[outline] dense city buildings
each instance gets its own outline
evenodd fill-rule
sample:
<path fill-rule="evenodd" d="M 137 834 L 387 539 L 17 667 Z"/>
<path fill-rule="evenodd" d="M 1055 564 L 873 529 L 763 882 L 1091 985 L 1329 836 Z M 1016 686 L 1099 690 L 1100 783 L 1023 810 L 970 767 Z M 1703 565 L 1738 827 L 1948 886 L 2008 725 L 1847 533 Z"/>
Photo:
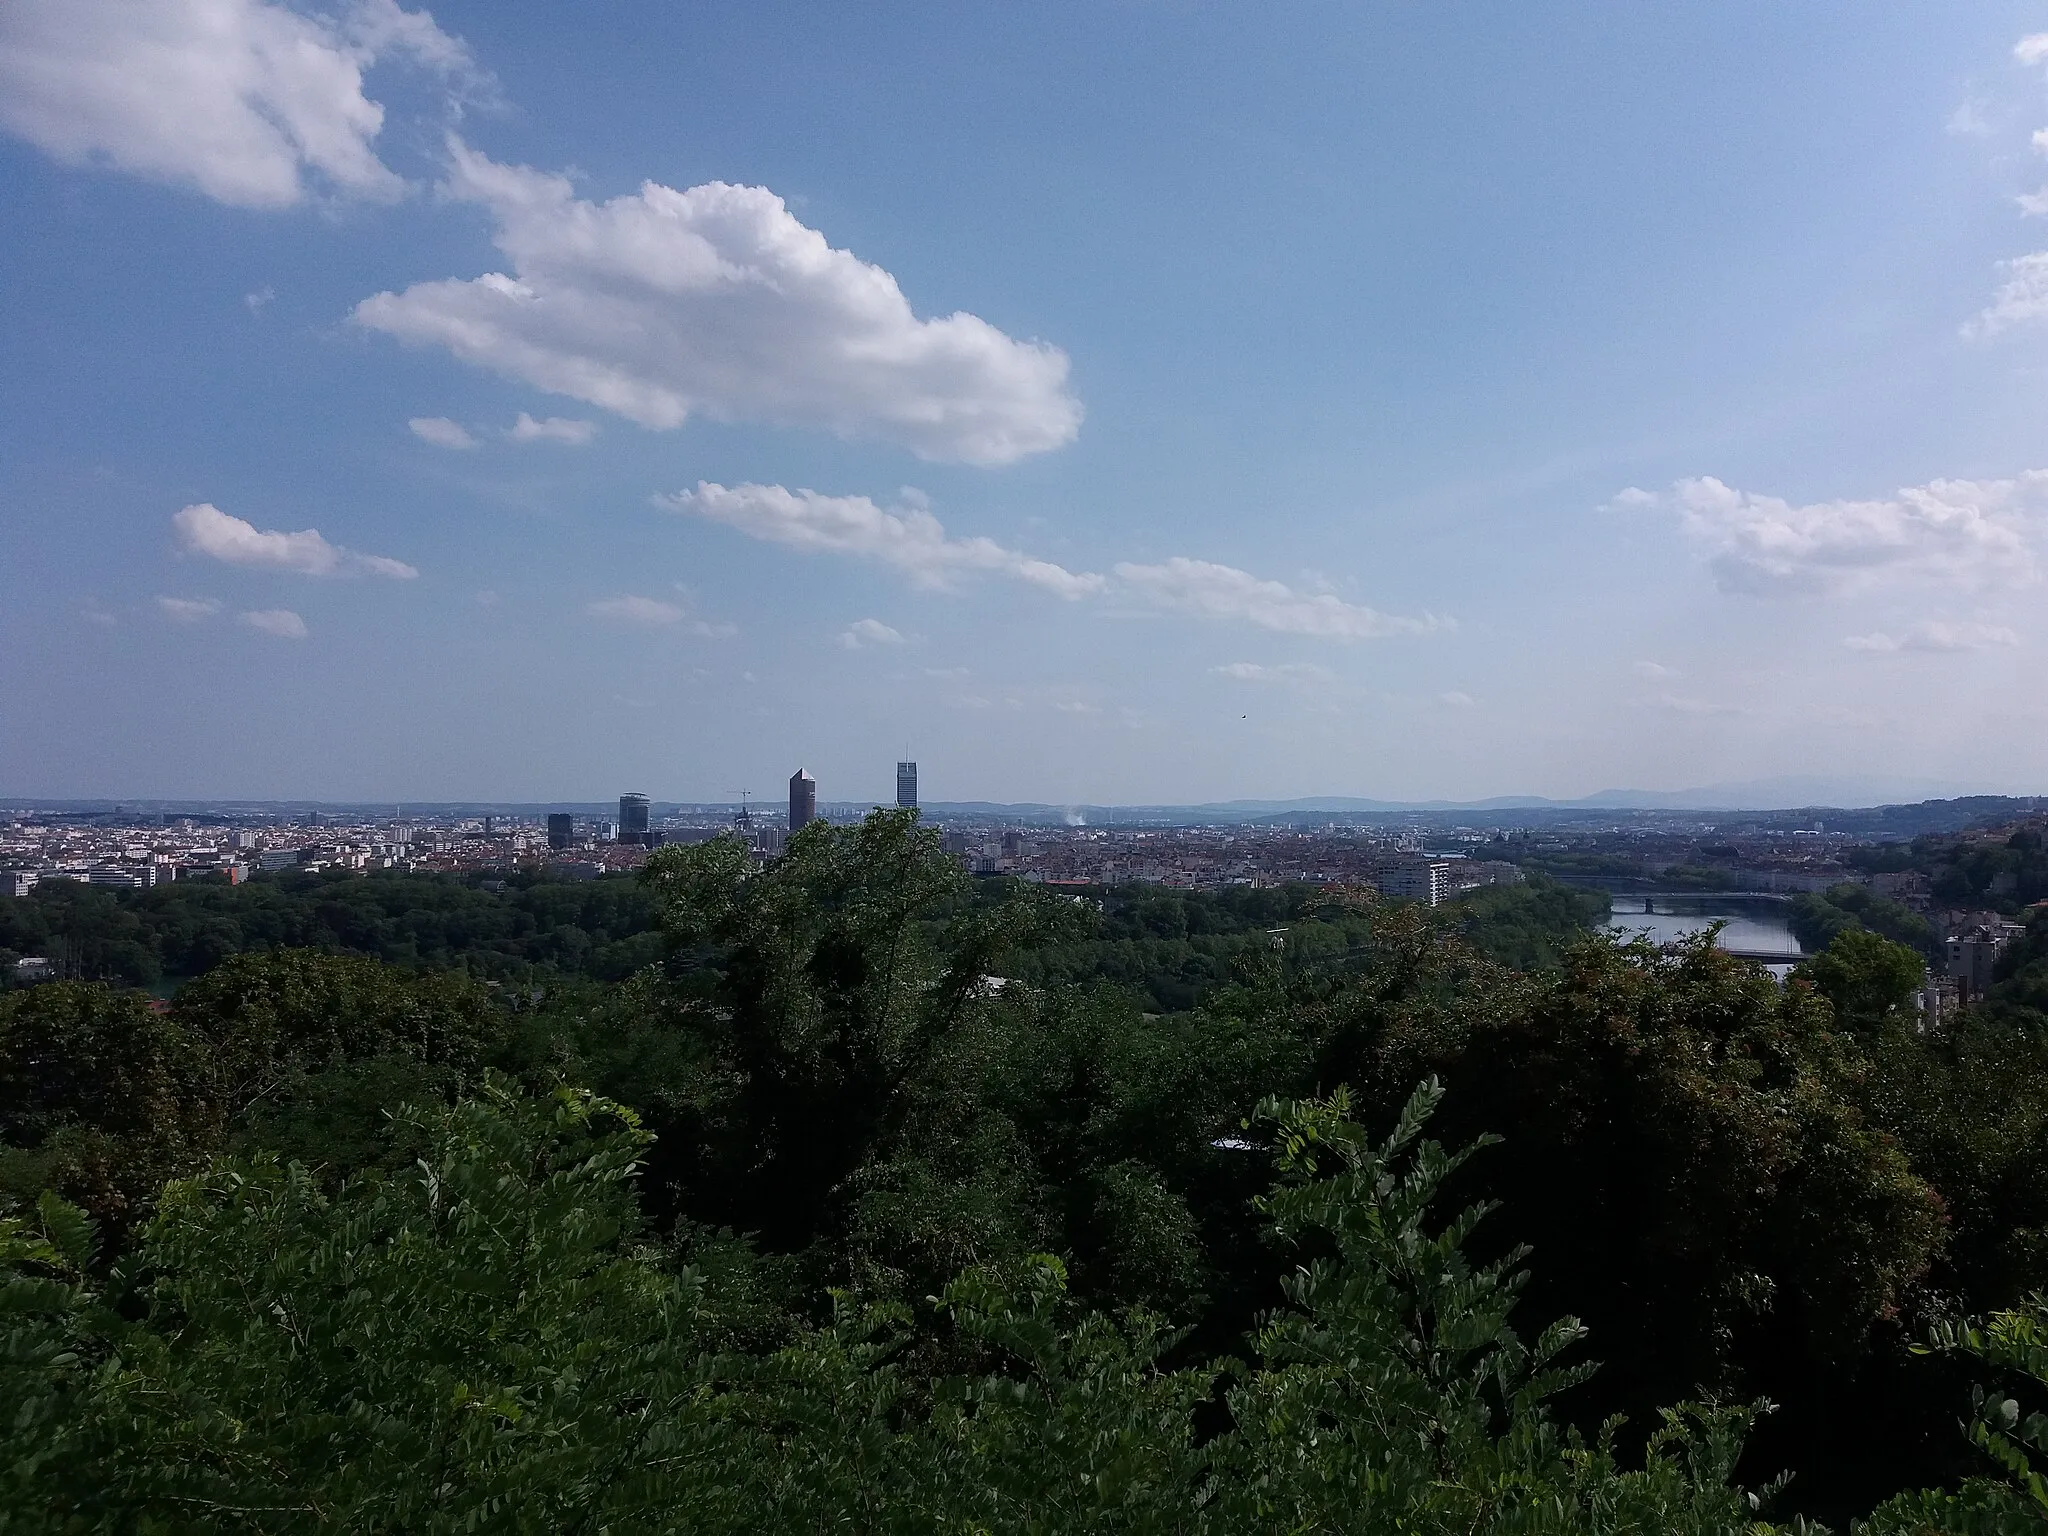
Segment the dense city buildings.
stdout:
<path fill-rule="evenodd" d="M 1452 812 L 1344 818 L 1306 813 L 1228 820 L 1156 812 L 1089 812 L 1118 818 L 1090 826 L 1084 813 L 1053 808 L 912 807 L 966 874 L 1078 889 L 1149 884 L 1188 891 L 1304 885 L 1366 891 L 1431 906 L 1537 875 L 1604 891 L 1643 910 L 1714 897 L 1794 907 L 1878 901 L 1913 929 L 1930 966 L 1922 1016 L 1937 1020 L 1983 996 L 2000 960 L 2048 895 L 2042 841 L 2048 830 L 2048 804 L 2014 802 L 2000 815 L 1906 807 L 1888 819 L 1878 813 L 1712 815 L 1642 811 L 1521 820 Z M 736 835 L 757 861 L 779 857 L 789 834 L 819 817 L 816 780 L 801 769 L 791 779 L 787 819 L 731 805 L 661 805 L 638 793 L 620 797 L 616 828 L 608 806 L 411 810 L 332 807 L 159 810 L 0 806 L 0 899 L 29 898 L 44 882 L 71 881 L 139 892 L 173 881 L 404 872 L 479 877 L 520 870 L 571 881 L 635 872 L 654 848 Z M 915 799 L 915 764 L 899 762 L 899 799 Z M 831 805 L 834 817 L 863 815 L 866 806 Z"/>
<path fill-rule="evenodd" d="M 917 766 L 916 761 L 899 761 L 896 766 L 896 805 L 900 808 L 915 808 L 918 804 Z"/>

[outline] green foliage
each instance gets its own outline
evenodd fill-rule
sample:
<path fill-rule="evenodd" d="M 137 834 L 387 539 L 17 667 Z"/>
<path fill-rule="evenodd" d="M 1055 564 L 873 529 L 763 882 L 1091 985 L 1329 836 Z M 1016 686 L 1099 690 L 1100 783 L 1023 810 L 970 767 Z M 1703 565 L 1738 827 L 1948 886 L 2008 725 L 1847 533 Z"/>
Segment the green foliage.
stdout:
<path fill-rule="evenodd" d="M 1750 1433 L 1752 1469 L 1799 1468 L 1789 1501 L 1839 1520 L 1971 1453 L 1952 1425 L 1951 1356 L 1909 1357 L 1904 1342 L 1930 1315 L 2008 1309 L 2048 1284 L 2048 1021 L 2029 1001 L 2048 978 L 2048 926 L 2016 946 L 1989 1003 L 1924 1036 L 1895 1009 L 1907 959 L 1860 926 L 1787 985 L 1696 940 L 1670 950 L 1582 935 L 1594 903 L 1540 880 L 1435 910 L 1319 891 L 1101 892 L 1100 906 L 1009 882 L 965 881 L 911 816 L 883 812 L 859 827 L 814 826 L 765 867 L 728 842 L 661 851 L 637 892 L 661 954 L 622 982 L 499 985 L 342 954 L 286 950 L 230 956 L 163 1006 L 109 986 L 56 983 L 0 998 L 0 1204 L 27 1305 L 10 1314 L 37 1424 L 17 1487 L 118 1454 L 158 1468 L 120 1498 L 269 1498 L 209 1520 L 286 1530 L 359 1507 L 359 1526 L 516 1525 L 523 1500 L 558 1526 L 657 1527 L 659 1497 L 716 1528 L 1205 1529 L 1344 1528 L 1356 1489 L 1381 1487 L 1414 1528 L 1717 1528 L 1742 1415 L 1661 1411 L 1701 1392 L 1785 1403 Z M 585 1380 L 681 1435 L 638 1506 L 593 1469 L 640 1446 L 578 1395 Z M 262 1330 L 327 1312 L 469 1405 L 460 1414 L 336 1346 L 317 1360 Z M 397 1467 L 372 1439 L 453 1448 L 461 1475 L 401 1510 L 343 1466 Z M 1552 1346 L 1505 1331 L 1519 1314 L 1583 1316 L 1608 1366 L 1565 1388 Z M 1449 1088 L 1432 1124 L 1454 1145 L 1504 1134 L 1510 1153 L 1470 1163 L 1422 1145 L 1411 1086 L 1434 1076 Z M 502 1400 L 541 1438 L 518 1452 L 553 1480 L 528 1498 L 503 1446 L 467 1418 Z M 100 1233 L 84 1246 L 26 1203 L 48 1184 L 82 1205 Z M 1407 1192 L 1415 1179 L 1459 1209 L 1500 1201 L 1484 1225 L 1431 1226 Z M 1263 1098 L 1282 1124 L 1282 1189 L 1244 1120 Z M 482 1301 L 502 1270 L 524 1332 L 486 1338 Z M 276 1377 L 326 1429 L 291 1423 Z M 435 1202 L 430 1182 L 504 1190 Z M 642 1361 L 610 1377 L 576 1349 Z M 568 1270 L 517 1256 L 556 1243 Z"/>
<path fill-rule="evenodd" d="M 1846 931 L 1867 930 L 1926 956 L 1933 954 L 1936 938 L 1927 920 L 1898 902 L 1876 896 L 1865 886 L 1846 883 L 1832 887 L 1825 894 L 1803 893 L 1793 898 L 1788 919 L 1789 928 L 1808 952 L 1824 950 Z"/>
<path fill-rule="evenodd" d="M 1455 1154 L 1417 1138 L 1443 1094 L 1432 1080 L 1410 1097 L 1385 1140 L 1376 1146 L 1349 1116 L 1349 1097 L 1263 1107 L 1279 1123 L 1282 1188 L 1261 1203 L 1281 1237 L 1317 1238 L 1329 1251 L 1291 1274 L 1283 1285 L 1290 1306 L 1269 1320 L 1256 1339 L 1261 1365 L 1228 1394 L 1237 1432 L 1214 1447 L 1222 1529 L 1336 1530 L 1363 1520 L 1382 1529 L 1429 1531 L 1750 1531 L 1757 1502 L 1729 1486 L 1751 1410 L 1683 1408 L 1668 1411 L 1639 1471 L 1621 1471 L 1610 1425 L 1593 1446 L 1550 1419 L 1549 1401 L 1590 1378 L 1593 1367 L 1561 1361 L 1586 1332 L 1573 1318 L 1559 1319 L 1525 1345 L 1508 1323 L 1524 1282 L 1519 1248 L 1481 1267 L 1469 1262 L 1464 1247 L 1490 1207 L 1476 1204 L 1434 1231 L 1427 1216 L 1445 1181 L 1484 1141 Z"/>
<path fill-rule="evenodd" d="M 1824 952 L 1799 967 L 1796 975 L 1812 984 L 1832 1004 L 1838 1025 L 1865 1034 L 1886 1028 L 1902 1028 L 1912 1021 L 1914 995 L 1925 983 L 1926 964 L 1919 952 L 1860 928 L 1846 928 L 1837 934 Z"/>
<path fill-rule="evenodd" d="M 1980 1323 L 1945 1322 L 1932 1328 L 1927 1352 L 1959 1356 L 1977 1364 L 1992 1380 L 1972 1386 L 1968 1437 L 1995 1465 L 2002 1477 L 1974 1475 L 1953 1491 L 1928 1490 L 1902 1495 L 1882 1506 L 1861 1529 L 1871 1536 L 1902 1536 L 1922 1532 L 1956 1533 L 1960 1536 L 2005 1536 L 2048 1529 L 2048 1414 L 2006 1393 L 2013 1386 L 2038 1404 L 2048 1386 L 2048 1300 L 2036 1294 L 2022 1307 L 1997 1314 Z"/>
<path fill-rule="evenodd" d="M 1705 934 L 1670 951 L 1598 941 L 1575 950 L 1562 972 L 1517 977 L 1482 968 L 1418 930 L 1403 946 L 1390 931 L 1373 966 L 1298 1011 L 1319 1041 L 1317 1080 L 1352 1083 L 1370 1122 L 1392 1118 L 1402 1083 L 1439 1074 L 1452 1091 L 1443 1115 L 1452 1136 L 1503 1135 L 1515 1151 L 1489 1174 L 1507 1236 L 1533 1243 L 1544 1260 L 1533 1299 L 1539 1309 L 1585 1316 L 1611 1363 L 1580 1399 L 1586 1411 L 1626 1410 L 1639 1421 L 1694 1389 L 1771 1396 L 1789 1409 L 1766 1433 L 1788 1463 L 1850 1465 L 1820 1404 L 1846 1390 L 1941 1250 L 1942 1204 L 1891 1139 L 1865 1121 L 1855 1094 L 1862 1066 L 1852 1040 L 1836 1032 L 1827 1002 L 1805 987 L 1787 987 L 1714 949 Z"/>
<path fill-rule="evenodd" d="M 617 982 L 660 957 L 655 905 L 638 883 L 626 878 L 567 883 L 527 874 L 509 876 L 498 891 L 452 875 L 382 873 L 358 875 L 334 871 L 259 877 L 239 885 L 203 878 L 141 890 L 116 890 L 67 881 L 43 882 L 26 898 L 0 897 L 0 950 L 51 956 L 76 976 L 145 986 L 163 976 L 200 976 L 233 955 L 287 948 L 313 948 L 354 952 L 412 969 L 461 969 L 503 980 L 564 973 Z"/>
<path fill-rule="evenodd" d="M 1369 924 L 1358 906 L 1312 885 L 1202 892 L 1135 884 L 1102 892 L 1093 922 L 1069 924 L 1053 941 L 1035 943 L 1016 957 L 1012 969 L 1016 977 L 1042 985 L 1106 982 L 1141 998 L 1147 1010 L 1166 1014 L 1194 1009 L 1274 957 L 1276 939 L 1284 968 L 1335 964 L 1369 937 Z"/>
<path fill-rule="evenodd" d="M 1554 969 L 1562 964 L 1566 954 L 1608 920 L 1612 900 L 1603 892 L 1567 885 L 1538 874 L 1520 884 L 1486 887 L 1459 899 L 1449 912 L 1466 942 L 1487 958 L 1519 970 Z"/>
<path fill-rule="evenodd" d="M 975 1121 L 975 1079 L 999 1044 L 998 1021 L 1031 1006 L 997 976 L 998 963 L 1014 946 L 1064 919 L 1065 904 L 1022 898 L 985 911 L 966 904 L 966 879 L 911 813 L 878 812 L 856 828 L 815 823 L 792 839 L 783 857 L 758 872 L 736 838 L 660 850 L 643 875 L 660 900 L 674 959 L 646 995 L 675 1074 L 661 1124 L 690 1187 L 689 1215 L 758 1232 L 770 1250 L 795 1252 L 848 1231 L 860 1188 L 941 1223 L 976 1223 L 975 1205 L 1010 1201 L 1002 1186 L 1009 1165 L 1000 1129 Z M 961 1184 L 962 1167 L 888 1170 L 898 1157 L 922 1162 L 928 1132 L 942 1125 L 995 1158 L 976 1194 Z M 949 1213 L 933 1203 L 943 1191 L 967 1202 Z"/>
<path fill-rule="evenodd" d="M 0 1364 L 17 1410 L 0 1464 L 6 1529 L 292 1531 L 793 1530 L 1215 1532 L 1367 1528 L 1424 1532 L 1755 1532 L 1754 1501 L 1729 1483 L 1745 1412 L 1675 1410 L 1638 1469 L 1552 1425 L 1545 1402 L 1585 1373 L 1556 1363 L 1578 1330 L 1561 1322 L 1524 1347 L 1506 1323 L 1519 1280 L 1504 1264 L 1473 1268 L 1461 1253 L 1477 1214 L 1432 1229 L 1427 1210 L 1456 1158 L 1417 1138 L 1436 1094 L 1419 1092 L 1390 1139 L 1374 1146 L 1334 1100 L 1279 1107 L 1286 1186 L 1268 1204 L 1283 1233 L 1328 1247 L 1289 1282 L 1289 1303 L 1259 1334 L 1257 1363 L 1174 1370 L 1160 1364 L 1171 1337 L 1155 1319 L 1075 1311 L 1060 1262 L 1046 1255 L 964 1273 L 939 1298 L 944 1324 L 980 1362 L 960 1373 L 922 1377 L 904 1362 L 908 1314 L 841 1296 L 834 1321 L 765 1354 L 708 1351 L 723 1297 L 699 1272 L 667 1270 L 634 1241 L 633 1173 L 647 1138 L 619 1106 L 567 1091 L 533 1102 L 493 1084 L 480 1099 L 431 1117 L 432 1149 L 413 1177 L 358 1179 L 330 1198 L 301 1170 L 268 1159 L 222 1163 L 170 1190 L 147 1234 L 145 1315 L 131 1323 L 76 1279 L 90 1235 L 75 1214 L 46 1201 L 38 1224 L 0 1222 Z M 1220 1373 L 1231 1423 L 1205 1440 L 1194 1427 Z"/>
<path fill-rule="evenodd" d="M 87 983 L 52 983 L 0 996 L 0 1195 L 29 1200 L 45 1188 L 57 1188 L 118 1229 L 135 1220 L 167 1178 L 188 1168 L 216 1143 L 222 1123 L 221 1106 L 209 1092 L 205 1043 L 141 994 Z"/>
<path fill-rule="evenodd" d="M 413 975 L 355 957 L 288 950 L 236 957 L 184 989 L 173 1007 L 98 983 L 52 983 L 0 996 L 0 1192 L 28 1196 L 45 1187 L 60 1189 L 119 1235 L 135 1220 L 167 1178 L 190 1171 L 237 1135 L 288 1148 L 310 1163 L 355 1168 L 381 1144 L 384 1114 L 406 1100 L 447 1095 L 473 1075 L 498 1029 L 496 1010 L 480 987 L 458 975 Z"/>

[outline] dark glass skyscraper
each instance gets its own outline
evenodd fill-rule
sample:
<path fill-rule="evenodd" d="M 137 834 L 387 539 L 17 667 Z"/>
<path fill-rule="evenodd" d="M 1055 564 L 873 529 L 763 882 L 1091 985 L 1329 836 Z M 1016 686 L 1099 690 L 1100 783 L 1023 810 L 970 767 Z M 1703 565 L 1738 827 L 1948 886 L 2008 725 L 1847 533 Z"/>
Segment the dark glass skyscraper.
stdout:
<path fill-rule="evenodd" d="M 918 804 L 917 781 L 917 764 L 913 761 L 899 761 L 896 766 L 896 803 L 899 808 L 915 808 Z"/>
<path fill-rule="evenodd" d="M 645 794 L 629 793 L 621 796 L 619 802 L 619 821 L 618 842 L 650 846 L 650 802 Z"/>
<path fill-rule="evenodd" d="M 569 848 L 574 840 L 574 816 L 569 813 L 550 813 L 547 818 L 547 836 L 550 849 L 559 851 Z"/>
<path fill-rule="evenodd" d="M 799 769 L 791 778 L 789 786 L 789 832 L 794 833 L 816 817 L 816 783 L 805 770 Z"/>

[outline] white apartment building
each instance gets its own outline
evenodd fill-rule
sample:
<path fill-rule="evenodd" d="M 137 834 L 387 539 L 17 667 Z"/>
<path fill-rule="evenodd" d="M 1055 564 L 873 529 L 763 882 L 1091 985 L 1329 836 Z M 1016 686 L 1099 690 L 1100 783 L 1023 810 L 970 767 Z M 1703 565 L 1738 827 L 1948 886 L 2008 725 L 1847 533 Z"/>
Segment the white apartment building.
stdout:
<path fill-rule="evenodd" d="M 1452 892 L 1452 867 L 1449 861 L 1403 860 L 1382 870 L 1374 878 L 1375 887 L 1381 894 L 1395 898 L 1419 901 L 1432 907 L 1442 904 Z"/>

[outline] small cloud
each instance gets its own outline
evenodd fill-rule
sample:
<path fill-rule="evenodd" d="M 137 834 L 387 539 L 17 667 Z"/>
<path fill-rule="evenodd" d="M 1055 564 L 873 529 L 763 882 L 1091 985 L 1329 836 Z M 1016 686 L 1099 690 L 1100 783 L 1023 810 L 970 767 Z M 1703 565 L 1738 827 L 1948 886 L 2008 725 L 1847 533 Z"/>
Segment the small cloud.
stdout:
<path fill-rule="evenodd" d="M 595 423 L 587 420 L 553 417 L 537 420 L 522 410 L 513 426 L 505 431 L 505 437 L 514 442 L 553 442 L 573 446 L 587 445 L 599 431 Z"/>
<path fill-rule="evenodd" d="M 728 622 L 711 622 L 700 620 L 693 620 L 689 626 L 689 632 L 701 638 L 714 639 L 726 639 L 738 635 L 738 628 L 736 624 Z"/>
<path fill-rule="evenodd" d="M 474 601 L 480 606 L 488 607 L 497 605 L 500 601 L 500 595 L 494 590 L 487 589 L 474 594 Z"/>
<path fill-rule="evenodd" d="M 1844 637 L 1843 644 L 1849 649 L 1869 653 L 1912 652 L 1950 654 L 2019 644 L 2019 635 L 2009 628 L 1973 623 L 1954 624 L 1938 621 L 1923 621 L 1898 638 L 1882 632 Z"/>
<path fill-rule="evenodd" d="M 826 552 L 876 560 L 902 571 L 918 586 L 947 590 L 963 577 L 977 573 L 1001 574 L 1071 599 L 1099 593 L 1106 584 L 1100 574 L 1080 573 L 1006 548 L 985 537 L 956 538 L 930 513 L 928 497 L 905 487 L 894 510 L 886 510 L 866 496 L 826 496 L 802 487 L 793 492 L 780 485 L 743 484 L 732 488 L 701 481 L 695 489 L 653 498 L 656 506 L 725 524 L 753 538 L 808 552 Z"/>
<path fill-rule="evenodd" d="M 1057 712 L 1086 716 L 1100 716 L 1103 712 L 1099 706 L 1083 701 L 1053 701 L 1051 707 Z"/>
<path fill-rule="evenodd" d="M 281 569 L 314 576 L 370 574 L 397 579 L 414 579 L 420 574 L 414 567 L 394 559 L 357 554 L 328 542 L 316 529 L 295 532 L 263 531 L 204 502 L 185 507 L 171 519 L 184 549 L 233 565 Z"/>
<path fill-rule="evenodd" d="M 408 427 L 415 436 L 432 445 L 450 450 L 472 450 L 478 446 L 477 441 L 468 430 L 454 420 L 444 417 L 415 417 L 408 420 Z"/>
<path fill-rule="evenodd" d="M 1454 621 L 1431 614 L 1416 618 L 1389 615 L 1348 603 L 1328 593 L 1308 594 L 1227 565 L 1174 556 L 1161 564 L 1118 563 L 1113 570 L 1125 592 L 1161 608 L 1210 619 L 1242 621 L 1274 631 L 1344 639 L 1372 638 L 1398 634 L 1425 634 L 1456 627 Z"/>
<path fill-rule="evenodd" d="M 923 669 L 924 675 L 934 678 L 947 679 L 956 679 L 970 676 L 970 669 L 963 666 L 944 668 L 934 668 L 928 667 Z"/>
<path fill-rule="evenodd" d="M 1271 665 L 1248 662 L 1235 662 L 1210 668 L 1212 674 L 1236 681 L 1260 683 L 1292 684 L 1298 686 L 1326 686 L 1337 682 L 1337 675 L 1328 668 L 1312 663 L 1291 663 Z"/>
<path fill-rule="evenodd" d="M 252 314 L 259 313 L 277 297 L 273 288 L 267 285 L 261 289 L 245 294 L 243 302 Z"/>
<path fill-rule="evenodd" d="M 1675 669 L 1651 660 L 1639 660 L 1633 664 L 1631 670 L 1636 676 L 1648 679 L 1659 679 L 1673 677 L 1680 675 Z"/>
<path fill-rule="evenodd" d="M 1721 704 L 1706 700 L 1664 692 L 1634 701 L 1635 707 L 1654 709 L 1689 715 L 1706 716 L 1740 715 L 1748 712 L 1737 706 Z"/>
<path fill-rule="evenodd" d="M 158 596 L 155 601 L 160 611 L 175 622 L 188 623 L 198 622 L 221 612 L 222 604 L 216 599 L 188 599 L 165 596 Z"/>
<path fill-rule="evenodd" d="M 1442 692 L 1439 696 L 1440 700 L 1446 704 L 1456 707 L 1467 708 L 1474 706 L 1475 700 L 1467 693 L 1456 690 Z"/>
<path fill-rule="evenodd" d="M 301 617 L 290 609 L 244 611 L 239 618 L 244 625 L 275 637 L 297 640 L 307 638 L 308 629 Z"/>
<path fill-rule="evenodd" d="M 2048 60 L 2048 33 L 2036 33 L 2024 37 L 2013 48 L 2013 58 L 2022 65 L 2032 66 Z"/>
<path fill-rule="evenodd" d="M 1965 338 L 1988 337 L 2015 326 L 2038 322 L 2048 315 L 2048 252 L 2036 252 L 1998 263 L 2008 277 L 1993 295 L 1992 303 L 1960 329 Z M 2048 212 L 2048 196 L 2037 192 L 2017 199 L 2023 212 L 2034 214 Z"/>
<path fill-rule="evenodd" d="M 987 697 L 976 695 L 957 695 L 945 701 L 949 707 L 974 710 L 993 708 L 993 701 Z"/>
<path fill-rule="evenodd" d="M 856 621 L 837 636 L 836 642 L 842 649 L 855 650 L 879 646 L 905 644 L 905 636 L 890 626 L 872 618 L 864 618 Z"/>
<path fill-rule="evenodd" d="M 607 621 L 644 626 L 664 626 L 679 623 L 685 616 L 682 607 L 642 596 L 623 595 L 617 597 L 590 602 L 585 610 L 592 616 Z"/>
<path fill-rule="evenodd" d="M 89 602 L 81 609 L 80 617 L 86 622 L 102 627 L 117 627 L 119 622 L 116 615 L 94 602 Z"/>

